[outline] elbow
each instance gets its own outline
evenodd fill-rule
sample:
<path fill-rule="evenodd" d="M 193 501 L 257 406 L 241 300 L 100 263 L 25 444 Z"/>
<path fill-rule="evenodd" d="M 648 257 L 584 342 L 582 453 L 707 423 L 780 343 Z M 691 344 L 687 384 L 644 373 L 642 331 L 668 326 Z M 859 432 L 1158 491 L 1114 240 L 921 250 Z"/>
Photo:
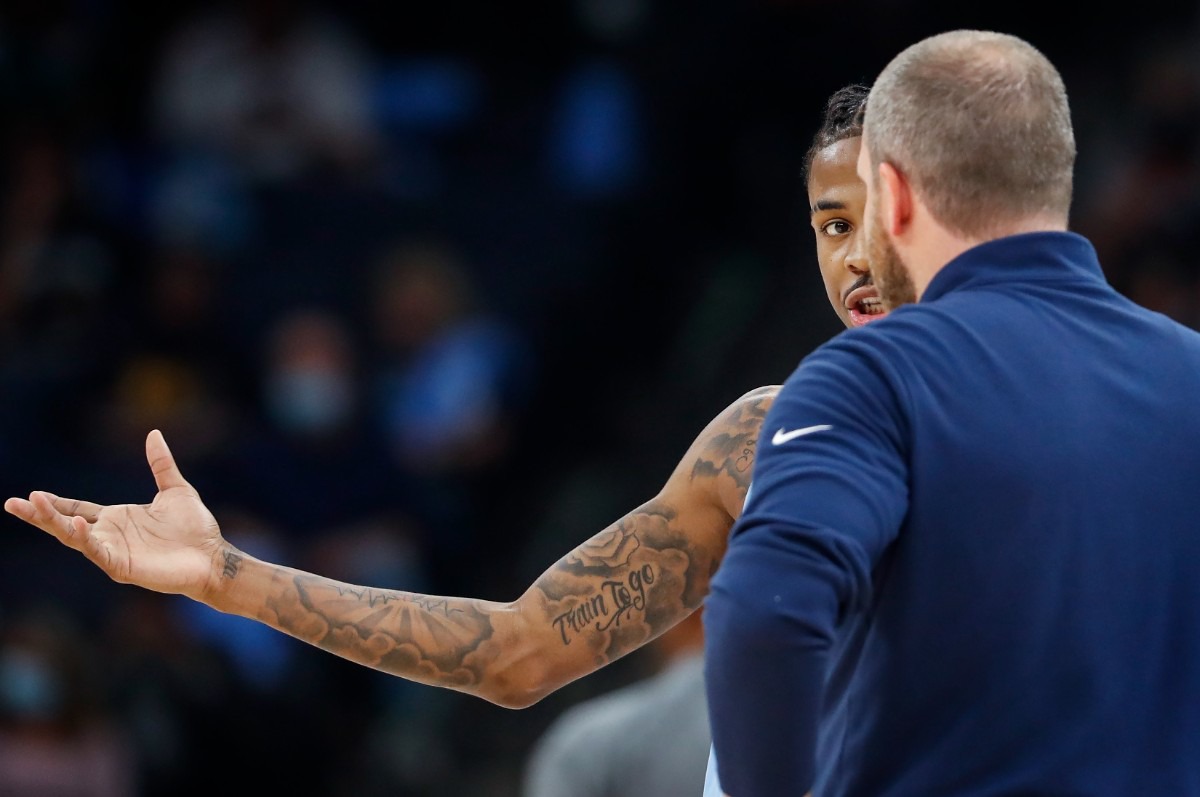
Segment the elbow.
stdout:
<path fill-rule="evenodd" d="M 549 692 L 541 691 L 524 691 L 512 690 L 486 697 L 492 703 L 502 708 L 517 710 L 528 708 L 539 702 Z"/>
<path fill-rule="evenodd" d="M 511 709 L 523 709 L 533 706 L 573 679 L 574 674 L 557 661 L 554 651 L 549 650 L 533 641 L 527 641 L 511 648 L 503 660 L 495 663 L 486 681 L 486 699 L 498 706 Z M 529 636 L 517 635 L 522 639 L 528 640 Z"/>
<path fill-rule="evenodd" d="M 580 674 L 562 663 L 561 652 L 552 645 L 539 626 L 531 624 L 530 615 L 534 613 L 520 600 L 507 606 L 507 611 L 496 613 L 497 632 L 493 640 L 493 656 L 475 693 L 497 706 L 510 709 L 524 709 L 533 706 Z"/>
<path fill-rule="evenodd" d="M 499 707 L 516 710 L 528 708 L 536 704 L 554 690 L 531 682 L 525 682 L 526 679 L 521 678 L 510 680 L 505 678 L 487 688 L 478 691 L 476 695 Z"/>
<path fill-rule="evenodd" d="M 498 706 L 510 709 L 524 709 L 533 706 L 553 692 L 561 685 L 554 680 L 549 668 L 538 657 L 526 656 L 519 659 L 495 674 L 490 683 L 484 698 Z"/>

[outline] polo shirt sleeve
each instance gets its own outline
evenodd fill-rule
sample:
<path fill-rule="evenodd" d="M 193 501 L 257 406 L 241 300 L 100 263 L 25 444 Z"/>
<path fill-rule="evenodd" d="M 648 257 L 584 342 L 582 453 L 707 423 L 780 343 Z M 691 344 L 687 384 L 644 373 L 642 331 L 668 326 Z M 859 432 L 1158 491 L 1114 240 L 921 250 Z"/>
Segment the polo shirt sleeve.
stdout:
<path fill-rule="evenodd" d="M 828 655 L 839 619 L 871 602 L 871 570 L 897 535 L 908 505 L 907 432 L 902 400 L 887 362 L 866 335 L 843 334 L 807 357 L 783 386 L 764 421 L 753 476 L 754 490 L 733 530 L 728 551 L 713 580 L 705 608 L 707 696 L 721 786 L 731 797 L 772 797 L 805 794 L 813 784 L 817 727 Z"/>

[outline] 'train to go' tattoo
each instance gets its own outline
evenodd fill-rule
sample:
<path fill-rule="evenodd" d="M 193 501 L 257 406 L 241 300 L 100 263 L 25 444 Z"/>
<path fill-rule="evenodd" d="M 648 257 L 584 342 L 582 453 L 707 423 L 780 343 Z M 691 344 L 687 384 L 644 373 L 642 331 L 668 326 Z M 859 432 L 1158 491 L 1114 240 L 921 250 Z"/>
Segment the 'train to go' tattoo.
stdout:
<path fill-rule="evenodd" d="M 593 623 L 596 630 L 603 631 L 614 625 L 619 626 L 623 618 L 635 611 L 644 611 L 646 606 L 646 587 L 654 583 L 655 575 L 653 568 L 647 564 L 627 574 L 623 580 L 607 580 L 602 583 L 603 591 L 571 609 L 556 616 L 553 621 L 560 634 L 563 645 L 569 645 L 572 637 Z"/>

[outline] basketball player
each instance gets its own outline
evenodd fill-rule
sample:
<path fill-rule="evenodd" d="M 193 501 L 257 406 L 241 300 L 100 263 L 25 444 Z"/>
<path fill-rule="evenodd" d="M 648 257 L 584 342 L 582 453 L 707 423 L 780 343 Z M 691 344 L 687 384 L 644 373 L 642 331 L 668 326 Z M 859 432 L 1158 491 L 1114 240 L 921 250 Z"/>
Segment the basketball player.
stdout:
<path fill-rule="evenodd" d="M 185 480 L 159 431 L 149 433 L 145 449 L 159 492 L 151 504 L 103 506 L 35 490 L 27 499 L 9 498 L 4 509 L 84 554 L 115 581 L 188 597 L 220 611 L 249 618 L 341 657 L 401 678 L 471 694 L 505 707 L 521 708 L 625 655 L 665 632 L 700 607 L 725 550 L 728 536 L 746 498 L 762 424 L 779 386 L 751 389 L 727 406 L 700 432 L 658 494 L 563 556 L 513 602 L 429 595 L 345 583 L 255 558 L 230 544 L 195 489 Z M 823 122 L 805 158 L 805 172 L 818 260 L 829 300 L 846 327 L 861 326 L 884 315 L 858 235 L 866 190 L 855 172 L 860 140 L 859 116 L 868 88 L 853 84 L 835 92 L 827 102 Z M 706 795 L 716 788 L 711 767 Z"/>

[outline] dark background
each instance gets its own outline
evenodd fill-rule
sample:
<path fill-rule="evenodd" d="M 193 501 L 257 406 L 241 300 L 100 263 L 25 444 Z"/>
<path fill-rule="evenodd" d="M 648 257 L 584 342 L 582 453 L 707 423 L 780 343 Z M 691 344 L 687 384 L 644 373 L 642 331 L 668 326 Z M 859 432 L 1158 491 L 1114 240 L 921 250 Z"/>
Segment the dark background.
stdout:
<path fill-rule="evenodd" d="M 898 50 L 926 34 L 962 26 L 1022 34 L 1059 65 L 1072 99 L 1079 151 L 1073 228 L 1093 238 L 1112 283 L 1134 298 L 1195 327 L 1200 319 L 1195 243 L 1199 215 L 1200 47 L 1194 3 L 1078 9 L 1078 4 L 604 0 L 511 4 L 453 1 L 418 4 L 249 2 L 242 4 L 5 0 L 0 18 L 0 495 L 43 489 L 108 503 L 149 501 L 155 488 L 141 451 L 146 431 L 160 427 L 230 539 L 253 553 L 359 584 L 510 601 L 561 554 L 654 494 L 704 423 L 745 390 L 783 380 L 803 355 L 840 329 L 820 286 L 799 167 L 827 96 L 846 82 L 868 82 Z M 22 794 L 293 793 L 331 795 L 515 795 L 523 759 L 536 735 L 569 704 L 642 676 L 650 665 L 637 653 L 521 712 L 378 675 L 251 624 L 175 599 L 111 583 L 81 557 L 9 518 L 0 545 L 0 779 L 38 781 L 39 762 L 73 760 L 82 773 L 70 788 Z M 125 772 L 128 790 L 103 790 L 110 771 Z M 39 649 L 52 667 L 17 666 Z"/>

